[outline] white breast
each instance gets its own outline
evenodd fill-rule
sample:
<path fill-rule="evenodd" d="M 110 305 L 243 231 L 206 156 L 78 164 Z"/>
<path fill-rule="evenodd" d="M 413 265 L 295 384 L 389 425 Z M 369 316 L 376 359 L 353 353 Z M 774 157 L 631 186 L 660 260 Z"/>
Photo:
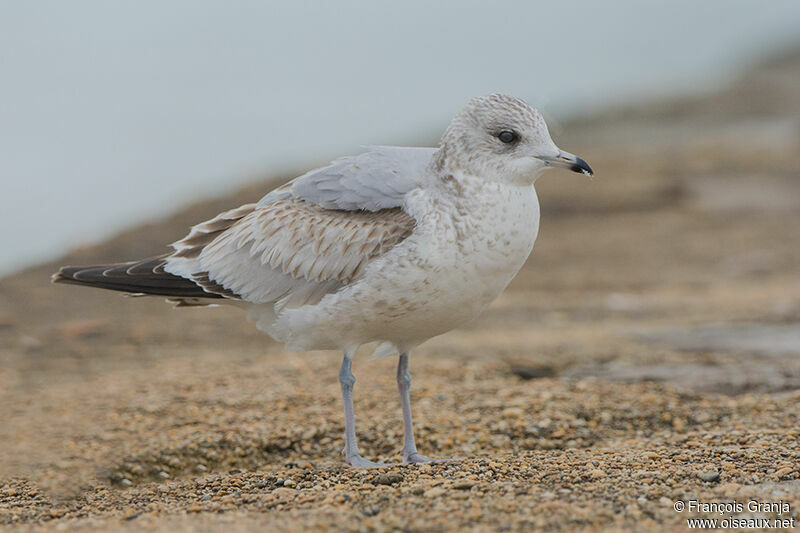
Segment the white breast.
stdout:
<path fill-rule="evenodd" d="M 319 304 L 287 310 L 277 317 L 270 333 L 286 343 L 290 350 L 343 349 L 374 341 L 388 342 L 402 350 L 408 350 L 426 340 L 463 324 L 474 318 L 505 289 L 529 256 L 538 232 L 539 218 L 538 200 L 533 186 L 516 186 L 461 177 L 438 188 L 415 190 L 407 198 L 407 211 L 419 221 L 413 234 L 383 257 L 368 266 L 362 279 L 334 294 L 326 296 Z"/>

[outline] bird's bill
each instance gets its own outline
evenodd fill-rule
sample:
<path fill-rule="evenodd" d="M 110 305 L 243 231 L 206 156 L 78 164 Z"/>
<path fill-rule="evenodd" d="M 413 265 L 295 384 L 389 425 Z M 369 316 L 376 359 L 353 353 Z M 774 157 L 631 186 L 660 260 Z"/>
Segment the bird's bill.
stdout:
<path fill-rule="evenodd" d="M 554 157 L 548 156 L 539 156 L 538 159 L 542 160 L 547 165 L 551 167 L 559 167 L 566 168 L 575 172 L 582 173 L 588 176 L 593 176 L 593 171 L 586 161 L 575 155 L 561 150 L 558 155 Z"/>

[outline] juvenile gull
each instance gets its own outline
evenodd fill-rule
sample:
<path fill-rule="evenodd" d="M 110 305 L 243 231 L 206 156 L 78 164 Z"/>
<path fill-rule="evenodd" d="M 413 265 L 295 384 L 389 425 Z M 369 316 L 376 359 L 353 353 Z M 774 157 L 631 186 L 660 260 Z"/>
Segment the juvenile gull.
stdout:
<path fill-rule="evenodd" d="M 377 341 L 376 357 L 399 354 L 397 373 L 404 425 L 403 463 L 432 461 L 418 453 L 414 440 L 410 402 L 409 352 L 424 341 L 462 325 L 479 315 L 510 283 L 531 252 L 539 227 L 539 203 L 533 184 L 542 171 L 550 167 L 562 167 L 592 176 L 592 170 L 585 161 L 556 147 L 540 113 L 521 100 L 496 93 L 471 100 L 450 123 L 437 148 L 375 147 L 363 154 L 343 158 L 301 176 L 267 194 L 258 203 L 241 206 L 191 228 L 189 235 L 172 245 L 173 252 L 141 261 L 61 269 L 52 280 L 137 294 L 166 296 L 180 306 L 228 303 L 245 308 L 249 320 L 293 351 L 336 349 L 344 354 L 339 376 L 345 412 L 345 459 L 353 467 L 377 466 L 361 456 L 357 444 L 354 419 L 352 358 L 360 345 Z"/>

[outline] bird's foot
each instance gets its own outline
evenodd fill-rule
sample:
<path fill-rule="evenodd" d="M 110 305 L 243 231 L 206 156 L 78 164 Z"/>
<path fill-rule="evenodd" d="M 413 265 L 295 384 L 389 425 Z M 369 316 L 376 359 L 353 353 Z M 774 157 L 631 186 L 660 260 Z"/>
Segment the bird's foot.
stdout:
<path fill-rule="evenodd" d="M 357 454 L 355 454 L 346 458 L 346 462 L 351 466 L 358 468 L 373 468 L 377 467 L 386 466 L 384 463 L 378 462 L 373 462 L 366 459 Z"/>
<path fill-rule="evenodd" d="M 449 461 L 454 459 L 446 458 L 431 458 L 423 456 L 416 452 L 410 453 L 403 453 L 403 464 L 412 464 L 434 462 L 444 462 Z"/>

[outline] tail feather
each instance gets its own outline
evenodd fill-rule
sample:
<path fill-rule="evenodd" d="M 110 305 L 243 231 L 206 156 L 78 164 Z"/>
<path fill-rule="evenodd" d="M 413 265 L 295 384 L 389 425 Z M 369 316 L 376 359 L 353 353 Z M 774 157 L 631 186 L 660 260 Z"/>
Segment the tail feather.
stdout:
<path fill-rule="evenodd" d="M 139 261 L 122 263 L 86 266 L 64 266 L 51 278 L 54 283 L 64 283 L 88 286 L 137 294 L 160 295 L 170 297 L 203 298 L 222 298 L 222 295 L 208 292 L 193 281 L 164 271 L 167 254 Z"/>

